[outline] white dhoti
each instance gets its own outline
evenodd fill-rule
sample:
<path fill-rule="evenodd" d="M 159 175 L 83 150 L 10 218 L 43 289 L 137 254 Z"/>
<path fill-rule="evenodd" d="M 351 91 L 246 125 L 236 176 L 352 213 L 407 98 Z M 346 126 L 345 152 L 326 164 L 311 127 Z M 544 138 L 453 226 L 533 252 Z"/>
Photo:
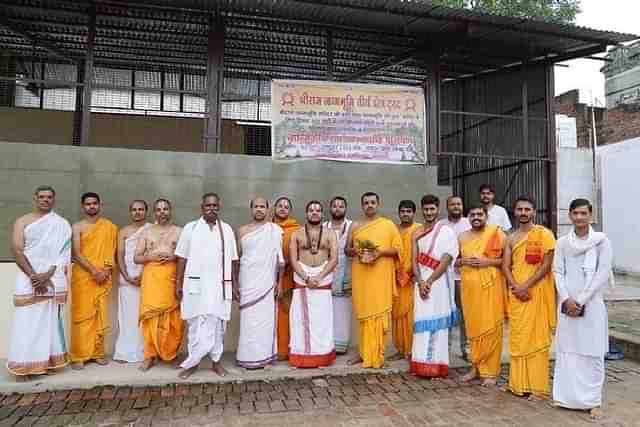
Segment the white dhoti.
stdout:
<path fill-rule="evenodd" d="M 450 266 L 432 285 L 429 296 L 425 301 L 421 298 L 418 285 L 414 287 L 414 329 L 410 368 L 410 372 L 416 375 L 426 377 L 448 377 L 449 349 L 448 345 L 449 329 L 454 326 L 459 319 L 459 315 L 455 302 L 455 284 Z M 454 260 L 458 255 L 458 244 L 455 234 L 449 227 L 439 224 L 430 232 L 417 239 L 417 246 L 418 250 L 417 259 L 421 280 L 427 280 L 439 266 L 441 258 L 448 254 Z"/>
<path fill-rule="evenodd" d="M 67 298 L 68 280 L 67 274 L 69 270 L 71 254 L 71 228 L 68 222 L 54 212 L 50 212 L 24 228 L 24 253 L 36 274 L 46 272 L 52 267 L 56 268 L 50 280 L 52 285 L 43 295 L 35 295 L 29 277 L 19 270 L 16 279 L 14 295 L 14 317 L 8 353 L 7 369 L 15 375 L 29 375 L 44 374 L 49 369 L 59 368 L 67 363 L 67 352 L 63 322 L 64 304 Z"/>
<path fill-rule="evenodd" d="M 139 324 L 140 302 L 140 287 L 129 284 L 121 274 L 119 278 L 118 299 L 118 337 L 115 344 L 114 359 L 131 363 L 140 362 L 144 360 L 144 341 L 141 329 Z M 128 275 L 134 278 L 140 276 L 142 272 L 142 265 L 136 264 L 133 261 L 136 246 L 140 237 L 149 224 L 145 224 L 125 240 L 125 248 L 124 259 Z"/>
<path fill-rule="evenodd" d="M 348 234 L 352 223 L 350 219 L 345 219 L 340 229 L 334 228 L 332 222 L 328 221 L 324 223 L 325 227 L 334 231 L 338 241 L 338 262 L 333 274 L 332 286 L 333 304 L 333 319 L 335 348 L 336 352 L 341 354 L 347 352 L 350 344 L 351 337 L 352 315 L 351 280 L 351 259 L 345 255 L 344 251 L 347 241 Z"/>
<path fill-rule="evenodd" d="M 333 314 L 334 334 L 335 348 L 337 353 L 347 353 L 350 344 L 352 319 L 352 300 L 350 295 L 333 295 Z"/>
<path fill-rule="evenodd" d="M 240 243 L 242 250 L 239 279 L 240 295 L 240 331 L 236 357 L 238 366 L 249 368 L 259 368 L 271 363 L 277 358 L 277 308 L 274 295 L 276 284 L 276 278 L 279 264 L 284 264 L 282 252 L 282 228 L 272 223 L 267 223 L 242 237 Z"/>
<path fill-rule="evenodd" d="M 13 375 L 33 375 L 46 373 L 48 369 L 54 369 L 65 366 L 67 362 L 67 352 L 64 331 L 63 316 L 64 306 L 51 299 L 22 307 L 15 307 L 13 327 L 9 349 L 7 368 Z"/>
<path fill-rule="evenodd" d="M 601 406 L 602 400 L 602 390 L 605 378 L 605 368 L 604 357 L 587 356 L 573 353 L 556 352 L 553 388 L 553 399 L 558 406 L 574 409 L 581 409 L 586 410 Z"/>
<path fill-rule="evenodd" d="M 202 315 L 187 320 L 188 328 L 188 357 L 182 363 L 180 367 L 184 369 L 189 369 L 197 366 L 204 357 L 208 355 L 214 363 L 220 361 L 223 351 L 223 342 L 226 325 L 225 321 L 212 315 Z"/>
<path fill-rule="evenodd" d="M 290 352 L 289 361 L 292 366 L 299 367 L 314 367 L 327 366 L 335 361 L 336 356 L 333 332 L 333 316 L 331 286 L 332 280 L 332 274 L 327 275 L 322 281 L 319 288 L 309 289 L 298 274 L 294 274 L 295 286 L 290 311 Z M 319 274 L 325 266 L 311 267 L 301 264 L 306 274 L 312 276 Z"/>

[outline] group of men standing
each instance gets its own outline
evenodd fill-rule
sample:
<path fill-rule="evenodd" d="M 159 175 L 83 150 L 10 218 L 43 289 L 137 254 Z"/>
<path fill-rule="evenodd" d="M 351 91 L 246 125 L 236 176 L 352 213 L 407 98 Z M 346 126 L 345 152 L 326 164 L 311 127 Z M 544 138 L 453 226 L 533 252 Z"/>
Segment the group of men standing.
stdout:
<path fill-rule="evenodd" d="M 301 368 L 327 366 L 350 347 L 352 315 L 358 320 L 359 350 L 349 363 L 380 369 L 385 363 L 386 335 L 391 331 L 397 352 L 391 359 L 408 358 L 412 374 L 429 378 L 448 377 L 449 357 L 449 330 L 462 320 L 460 348 L 473 367 L 461 380 L 481 379 L 484 386 L 494 385 L 500 372 L 504 322 L 509 320 L 510 392 L 542 400 L 549 397 L 549 362 L 552 334 L 556 333 L 556 367 L 553 398 L 561 406 L 595 411 L 600 406 L 607 338 L 606 311 L 601 294 L 611 272 L 611 246 L 605 235 L 590 229 L 591 205 L 584 199 L 576 199 L 569 208 L 574 230 L 556 243 L 552 231 L 535 224 L 536 202 L 523 196 L 517 199 L 513 210 L 519 226 L 513 232 L 505 209 L 492 203 L 496 192 L 487 184 L 480 189 L 481 203 L 471 206 L 465 219 L 461 197 L 451 196 L 447 199 L 447 218 L 440 220 L 440 200 L 429 194 L 420 200 L 424 223 L 415 223 L 416 203 L 405 199 L 398 205 L 399 225 L 379 215 L 380 197 L 371 191 L 361 195 L 362 220 L 347 220 L 347 199 L 335 196 L 329 203 L 331 220 L 323 223 L 323 204 L 313 199 L 305 207 L 305 223 L 301 225 L 292 216 L 292 200 L 280 196 L 271 207 L 267 199 L 259 196 L 250 201 L 252 222 L 239 228 L 237 234 L 219 217 L 220 199 L 214 192 L 202 196 L 200 217 L 181 228 L 173 224 L 170 200 L 158 199 L 153 205 L 155 223 L 147 223 L 147 202 L 135 199 L 129 206 L 131 223 L 121 230 L 100 215 L 101 199 L 97 193 L 85 193 L 80 200 L 84 218 L 73 226 L 54 212 L 55 191 L 49 186 L 38 187 L 34 195 L 35 211 L 16 220 L 12 243 L 19 269 L 14 300 L 16 311 L 7 368 L 18 377 L 46 373 L 70 362 L 73 369 L 82 369 L 89 360 L 105 366 L 104 338 L 108 328 L 108 301 L 116 265 L 120 273 L 118 322 L 119 332 L 113 359 L 123 362 L 142 362 L 141 370 L 149 370 L 158 360 L 175 361 L 186 330 L 188 356 L 179 363 L 181 379 L 189 377 L 208 354 L 214 373 L 225 376 L 221 360 L 226 322 L 230 320 L 232 300 L 239 304 L 240 327 L 236 364 L 247 369 L 265 368 L 277 360 L 288 360 L 291 366 Z M 62 320 L 70 273 L 71 296 L 70 348 L 67 354 Z M 24 328 L 36 321 L 40 328 Z"/>

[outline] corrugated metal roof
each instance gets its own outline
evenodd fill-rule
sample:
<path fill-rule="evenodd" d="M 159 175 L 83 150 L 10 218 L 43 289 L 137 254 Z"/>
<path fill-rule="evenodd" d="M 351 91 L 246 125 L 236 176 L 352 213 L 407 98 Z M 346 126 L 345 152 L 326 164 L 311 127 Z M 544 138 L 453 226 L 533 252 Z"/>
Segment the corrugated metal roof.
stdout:
<path fill-rule="evenodd" d="M 252 75 L 261 78 L 280 77 L 325 78 L 328 70 L 328 39 L 332 40 L 334 78 L 343 79 L 369 69 L 369 76 L 358 76 L 358 80 L 392 81 L 397 83 L 418 84 L 426 77 L 426 56 L 436 54 L 440 57 L 443 76 L 453 77 L 496 69 L 527 59 L 553 61 L 567 59 L 605 50 L 605 46 L 633 40 L 638 36 L 573 26 L 484 14 L 467 10 L 446 8 L 421 0 L 191 0 L 96 0 L 96 27 L 95 60 L 97 65 L 156 70 L 183 70 L 202 74 L 206 68 L 209 15 L 219 13 L 225 18 L 225 69 L 230 74 Z M 87 47 L 89 1 L 55 0 L 4 0 L 0 16 L 0 47 L 15 56 L 82 59 Z"/>

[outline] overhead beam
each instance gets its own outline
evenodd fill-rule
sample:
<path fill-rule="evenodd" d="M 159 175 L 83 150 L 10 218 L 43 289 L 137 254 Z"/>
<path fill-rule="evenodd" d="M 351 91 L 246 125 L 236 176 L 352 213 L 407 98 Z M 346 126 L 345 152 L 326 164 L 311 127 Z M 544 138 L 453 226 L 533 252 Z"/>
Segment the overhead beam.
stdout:
<path fill-rule="evenodd" d="M 25 39 L 30 41 L 36 45 L 46 50 L 53 55 L 71 62 L 75 62 L 75 60 L 72 56 L 56 47 L 56 46 L 45 41 L 41 40 L 36 36 L 26 31 L 20 29 L 13 23 L 4 16 L 0 16 L 0 26 L 13 33 Z"/>

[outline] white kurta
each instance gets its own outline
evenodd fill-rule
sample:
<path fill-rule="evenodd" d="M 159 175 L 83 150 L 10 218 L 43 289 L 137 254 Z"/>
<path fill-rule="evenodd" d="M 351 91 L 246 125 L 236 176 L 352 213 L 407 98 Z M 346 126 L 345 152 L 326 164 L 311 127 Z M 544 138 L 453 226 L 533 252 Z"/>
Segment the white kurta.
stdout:
<path fill-rule="evenodd" d="M 238 365 L 247 368 L 255 368 L 264 366 L 274 361 L 277 356 L 277 325 L 276 321 L 277 309 L 274 294 L 277 283 L 278 266 L 284 263 L 282 248 L 282 229 L 273 223 L 268 222 L 244 236 L 240 240 L 241 249 L 239 285 L 240 291 L 240 329 L 238 347 L 236 356 Z"/>
<path fill-rule="evenodd" d="M 118 300 L 118 337 L 115 344 L 114 359 L 131 363 L 144 361 L 144 342 L 142 332 L 139 323 L 140 301 L 140 287 L 131 284 L 126 281 L 121 273 L 119 277 Z M 125 239 L 125 245 L 124 260 L 128 275 L 134 278 L 141 275 L 143 266 L 133 261 L 137 244 L 143 233 L 151 224 L 145 224 Z"/>
<path fill-rule="evenodd" d="M 235 236 L 230 226 L 219 219 L 215 226 L 211 227 L 201 218 L 187 224 L 183 229 L 175 251 L 176 255 L 187 260 L 185 269 L 183 285 L 183 297 L 181 303 L 181 315 L 188 325 L 188 357 L 180 366 L 185 369 L 197 366 L 204 356 L 209 355 L 214 362 L 219 361 L 222 354 L 224 332 L 230 316 L 232 295 L 231 280 L 232 269 L 231 263 L 238 260 Z"/>
<path fill-rule="evenodd" d="M 351 338 L 352 312 L 351 287 L 351 259 L 345 255 L 344 251 L 347 241 L 348 234 L 352 224 L 351 220 L 345 219 L 341 229 L 333 229 L 331 221 L 325 222 L 326 229 L 332 229 L 336 234 L 338 245 L 338 263 L 334 271 L 332 285 L 333 307 L 334 336 L 336 352 L 341 353 L 347 352 Z"/>
<path fill-rule="evenodd" d="M 418 285 L 414 287 L 414 325 L 413 344 L 411 356 L 411 372 L 421 376 L 432 377 L 446 377 L 448 373 L 449 358 L 448 345 L 448 339 L 449 329 L 455 325 L 459 318 L 459 314 L 455 302 L 455 287 L 451 264 L 447 269 L 432 285 L 429 297 L 425 301 L 421 298 Z M 446 255 L 450 256 L 453 260 L 457 258 L 459 252 L 458 241 L 454 231 L 446 225 L 437 224 L 432 231 L 417 240 L 418 257 L 425 255 L 438 262 Z M 438 266 L 434 265 L 429 266 L 419 263 L 420 279 L 427 280 Z"/>
<path fill-rule="evenodd" d="M 289 318 L 290 330 L 290 350 L 289 361 L 291 365 L 298 367 L 313 367 L 326 366 L 332 363 L 336 357 L 333 333 L 333 318 L 331 284 L 333 279 L 332 274 L 328 274 L 322 281 L 319 288 L 307 288 L 302 277 L 294 273 L 295 288 L 294 288 Z M 316 267 L 311 267 L 300 263 L 306 274 L 312 276 L 319 274 L 327 263 Z"/>
<path fill-rule="evenodd" d="M 36 302 L 29 277 L 19 270 L 16 279 L 14 298 L 15 311 L 8 352 L 7 369 L 15 375 L 43 374 L 49 369 L 54 369 L 63 366 L 67 363 L 67 353 L 63 322 L 64 305 L 67 295 L 68 277 L 71 255 L 71 227 L 65 219 L 55 213 L 51 212 L 24 228 L 25 245 L 24 252 L 36 274 L 48 271 L 51 266 L 55 266 L 56 270 L 51 279 L 53 286 L 46 294 L 47 300 Z"/>
<path fill-rule="evenodd" d="M 590 409 L 601 405 L 602 389 L 605 377 L 604 366 L 604 356 L 608 349 L 608 320 L 602 292 L 604 287 L 608 284 L 612 265 L 612 249 L 609 240 L 605 238 L 595 249 L 597 258 L 595 272 L 589 273 L 585 268 L 586 253 L 575 254 L 569 244 L 568 235 L 558 239 L 554 257 L 554 269 L 558 299 L 558 321 L 555 340 L 556 350 L 556 361 L 553 386 L 553 399 L 561 406 L 574 409 Z M 570 296 L 585 307 L 583 317 L 570 317 L 561 313 L 562 304 Z"/>
<path fill-rule="evenodd" d="M 502 206 L 497 205 L 493 205 L 491 209 L 488 212 L 488 219 L 486 223 L 501 226 L 502 230 L 506 232 L 512 229 L 512 225 L 507 212 Z"/>

